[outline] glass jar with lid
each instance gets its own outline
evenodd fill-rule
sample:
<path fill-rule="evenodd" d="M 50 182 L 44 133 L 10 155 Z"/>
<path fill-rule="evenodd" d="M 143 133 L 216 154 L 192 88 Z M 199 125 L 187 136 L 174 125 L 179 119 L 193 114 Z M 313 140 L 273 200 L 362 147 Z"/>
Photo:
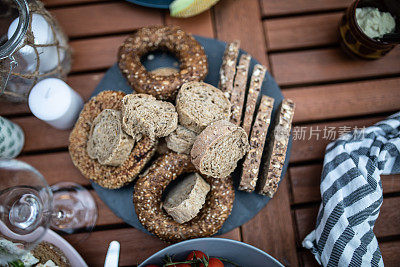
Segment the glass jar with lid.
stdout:
<path fill-rule="evenodd" d="M 50 77 L 65 78 L 71 67 L 71 53 L 68 44 L 68 40 L 58 23 L 44 7 L 42 2 L 34 0 L 1 0 L 0 6 L 0 98 L 17 102 L 22 102 L 26 101 L 32 87 L 40 80 Z"/>

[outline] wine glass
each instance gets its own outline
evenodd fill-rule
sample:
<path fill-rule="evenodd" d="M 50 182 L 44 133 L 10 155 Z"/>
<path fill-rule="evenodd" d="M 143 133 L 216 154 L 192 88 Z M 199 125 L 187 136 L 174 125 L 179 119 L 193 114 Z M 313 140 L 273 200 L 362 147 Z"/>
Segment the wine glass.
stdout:
<path fill-rule="evenodd" d="M 91 230 L 95 224 L 97 217 L 97 209 L 94 200 L 88 191 L 81 186 L 74 183 L 63 182 L 50 187 L 42 175 L 35 169 L 26 163 L 16 160 L 0 160 L 0 266 L 7 265 L 8 262 L 22 259 L 37 243 L 41 241 L 49 226 L 61 231 L 72 233 L 76 230 L 84 228 Z"/>

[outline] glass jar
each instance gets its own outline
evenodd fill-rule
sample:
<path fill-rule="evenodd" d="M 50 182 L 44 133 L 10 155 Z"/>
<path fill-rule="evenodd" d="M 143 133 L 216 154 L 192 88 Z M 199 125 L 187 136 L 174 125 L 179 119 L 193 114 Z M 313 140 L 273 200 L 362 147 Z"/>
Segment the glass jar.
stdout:
<path fill-rule="evenodd" d="M 383 42 L 377 39 L 371 38 L 365 34 L 358 24 L 356 17 L 356 8 L 371 7 L 377 8 L 382 12 L 389 12 L 396 19 L 396 27 L 395 32 L 400 32 L 400 3 L 396 0 L 355 0 L 352 4 L 346 11 L 341 20 L 339 26 L 339 38 L 341 46 L 345 52 L 353 56 L 364 59 L 377 59 L 382 57 L 392 50 L 395 46 L 395 44 Z"/>
<path fill-rule="evenodd" d="M 71 53 L 68 44 L 68 40 L 58 23 L 44 7 L 42 2 L 34 0 L 2 0 L 0 4 L 0 90 L 1 98 L 17 102 L 25 102 L 33 86 L 39 81 L 45 78 L 54 77 L 64 79 L 71 68 Z"/>

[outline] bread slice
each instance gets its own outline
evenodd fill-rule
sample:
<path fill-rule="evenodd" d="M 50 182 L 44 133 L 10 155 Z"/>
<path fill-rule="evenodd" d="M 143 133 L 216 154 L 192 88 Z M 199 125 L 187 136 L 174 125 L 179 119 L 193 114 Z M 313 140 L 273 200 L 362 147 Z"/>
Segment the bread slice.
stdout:
<path fill-rule="evenodd" d="M 231 122 L 239 127 L 241 124 L 241 120 L 245 97 L 249 66 L 250 66 L 251 56 L 244 53 L 240 58 L 238 66 L 236 68 L 236 72 L 233 89 L 230 101 L 232 105 L 231 110 Z"/>
<path fill-rule="evenodd" d="M 97 159 L 99 163 L 103 165 L 118 166 L 122 164 L 129 156 L 135 143 L 134 139 L 125 133 L 122 129 L 122 116 L 120 111 L 109 109 L 105 109 L 95 118 L 92 124 L 87 144 L 87 152 L 90 158 Z"/>
<path fill-rule="evenodd" d="M 229 120 L 231 112 L 231 105 L 227 97 L 225 97 L 221 90 L 209 84 L 202 82 L 188 82 L 181 87 L 178 93 L 176 101 L 176 108 L 179 115 L 179 123 L 183 126 L 197 133 L 199 133 L 214 121 L 223 120 Z"/>
<path fill-rule="evenodd" d="M 257 191 L 261 194 L 266 195 L 272 198 L 278 187 L 282 171 L 286 156 L 286 151 L 290 136 L 291 126 L 294 114 L 295 105 L 293 101 L 288 99 L 284 99 L 281 104 L 280 109 L 277 115 L 272 137 L 270 141 L 270 146 L 267 154 L 267 158 L 264 167 L 263 174 L 260 178 L 260 183 Z"/>
<path fill-rule="evenodd" d="M 205 202 L 207 194 L 210 190 L 210 186 L 198 173 L 194 173 L 187 177 L 177 185 L 167 194 L 165 202 L 163 203 L 163 207 L 170 216 L 177 222 L 181 224 L 189 221 L 194 218 L 198 214 L 202 207 Z"/>
<path fill-rule="evenodd" d="M 170 134 L 176 129 L 178 122 L 178 115 L 173 104 L 164 101 L 156 100 L 156 98 L 150 95 L 144 94 L 130 94 L 123 97 L 122 104 L 123 128 L 130 136 L 137 136 L 141 134 L 148 136 L 149 138 L 153 140 L 160 137 L 164 137 Z"/>
<path fill-rule="evenodd" d="M 32 252 L 33 256 L 39 260 L 39 262 L 43 264 L 50 260 L 55 263 L 55 266 L 64 267 L 69 267 L 71 266 L 69 261 L 61 249 L 50 243 L 45 241 L 42 241 L 34 248 Z"/>
<path fill-rule="evenodd" d="M 263 94 L 260 104 L 251 133 L 250 140 L 250 149 L 245 158 L 243 165 L 242 174 L 239 187 L 239 190 L 250 192 L 254 191 L 258 179 L 258 175 L 267 134 L 271 119 L 271 115 L 273 108 L 274 99 Z"/>
<path fill-rule="evenodd" d="M 234 42 L 227 44 L 227 46 L 224 53 L 223 58 L 222 64 L 220 70 L 220 76 L 219 87 L 228 99 L 230 99 L 233 87 L 233 82 L 235 74 L 237 58 L 239 53 L 240 44 L 240 40 L 235 40 Z"/>
<path fill-rule="evenodd" d="M 240 127 L 235 125 L 228 121 L 220 120 L 210 125 L 198 136 L 193 145 L 191 152 L 192 163 L 200 173 L 216 178 L 222 178 L 226 177 L 233 172 L 237 165 L 237 162 L 248 152 L 249 148 L 248 137 L 244 130 Z"/>
<path fill-rule="evenodd" d="M 165 138 L 167 145 L 168 148 L 175 152 L 179 153 L 190 154 L 191 149 L 194 142 L 197 136 L 198 135 L 194 132 L 180 125 L 178 125 L 174 132 L 173 132 L 168 136 Z"/>
<path fill-rule="evenodd" d="M 249 136 L 251 128 L 258 97 L 260 93 L 262 85 L 266 71 L 266 67 L 262 65 L 258 64 L 254 67 L 253 71 L 248 92 L 246 105 L 244 118 L 242 127 L 246 132 Z"/>

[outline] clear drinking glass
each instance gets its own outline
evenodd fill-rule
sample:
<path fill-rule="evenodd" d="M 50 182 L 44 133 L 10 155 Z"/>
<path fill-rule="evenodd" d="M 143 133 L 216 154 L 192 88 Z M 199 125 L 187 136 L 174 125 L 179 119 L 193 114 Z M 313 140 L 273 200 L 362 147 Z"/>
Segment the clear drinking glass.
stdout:
<path fill-rule="evenodd" d="M 41 241 L 49 226 L 68 233 L 73 233 L 75 230 L 84 228 L 91 230 L 95 224 L 97 217 L 97 209 L 94 201 L 89 192 L 81 186 L 73 183 L 60 183 L 50 187 L 44 178 L 39 172 L 29 165 L 23 162 L 16 160 L 0 160 L 0 266 L 19 259 L 33 248 L 37 243 Z"/>

